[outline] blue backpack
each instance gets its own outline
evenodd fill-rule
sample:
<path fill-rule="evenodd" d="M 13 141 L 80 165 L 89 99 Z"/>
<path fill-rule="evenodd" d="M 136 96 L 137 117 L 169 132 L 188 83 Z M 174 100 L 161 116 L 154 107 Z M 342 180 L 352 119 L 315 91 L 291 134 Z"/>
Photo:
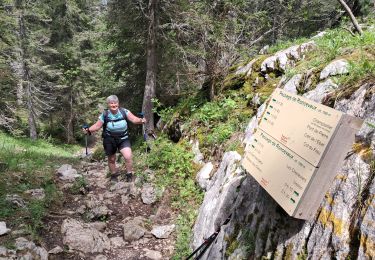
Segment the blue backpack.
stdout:
<path fill-rule="evenodd" d="M 126 114 L 126 110 L 123 108 L 119 108 L 120 113 L 122 114 L 122 118 L 112 120 L 108 118 L 109 110 L 107 109 L 104 110 L 103 114 L 104 118 L 104 122 L 102 128 L 103 128 L 102 135 L 103 138 L 109 134 L 111 136 L 117 137 L 121 137 L 128 136 L 128 129 L 127 127 L 126 131 L 120 134 L 116 133 L 117 134 L 111 133 L 109 130 L 107 133 L 106 129 L 108 122 L 116 122 L 120 121 L 125 120 L 127 121 L 127 125 L 129 126 L 129 122 Z"/>

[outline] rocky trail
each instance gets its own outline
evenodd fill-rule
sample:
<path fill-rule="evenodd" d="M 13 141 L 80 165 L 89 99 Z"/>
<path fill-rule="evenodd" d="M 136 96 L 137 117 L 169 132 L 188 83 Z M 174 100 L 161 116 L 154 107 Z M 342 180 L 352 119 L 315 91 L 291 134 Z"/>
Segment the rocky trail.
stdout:
<path fill-rule="evenodd" d="M 74 168 L 70 165 L 63 165 L 56 171 L 58 187 L 63 193 L 60 206 L 51 210 L 44 222 L 41 241 L 39 246 L 23 237 L 17 237 L 14 250 L 2 248 L 4 252 L 0 252 L 0 259 L 48 259 L 56 260 L 69 259 L 93 259 L 97 260 L 112 259 L 170 259 L 173 253 L 175 236 L 174 213 L 168 206 L 169 200 L 167 192 L 162 195 L 157 194 L 155 187 L 152 183 L 153 175 L 152 171 L 146 171 L 143 177 L 136 176 L 134 182 L 126 182 L 122 180 L 115 182 L 111 181 L 106 175 L 107 167 L 101 163 L 83 160 L 78 167 Z"/>

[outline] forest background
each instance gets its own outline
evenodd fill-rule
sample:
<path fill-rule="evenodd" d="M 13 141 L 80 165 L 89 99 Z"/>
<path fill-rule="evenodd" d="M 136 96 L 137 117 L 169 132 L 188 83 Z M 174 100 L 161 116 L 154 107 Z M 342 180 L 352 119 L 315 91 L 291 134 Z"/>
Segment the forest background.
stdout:
<path fill-rule="evenodd" d="M 149 120 L 148 129 L 154 128 L 153 111 L 173 105 L 180 100 L 201 92 L 208 101 L 220 94 L 223 87 L 223 80 L 232 65 L 247 60 L 265 45 L 274 44 L 282 45 L 296 38 L 307 37 L 319 31 L 344 24 L 348 17 L 338 1 L 306 0 L 273 1 L 265 0 L 246 1 L 242 0 L 223 0 L 203 1 L 181 0 L 170 1 L 148 0 L 113 0 L 109 1 L 79 0 L 42 0 L 38 1 L 18 0 L 0 0 L 0 90 L 2 94 L 0 101 L 0 128 L 16 136 L 28 136 L 32 139 L 42 138 L 55 142 L 74 143 L 83 139 L 80 129 L 85 122 L 93 123 L 103 108 L 105 97 L 111 94 L 119 95 L 122 105 L 135 113 L 143 110 Z M 370 0 L 351 0 L 346 2 L 357 18 L 366 17 L 374 12 L 374 3 Z M 157 97 L 157 107 L 150 101 Z"/>

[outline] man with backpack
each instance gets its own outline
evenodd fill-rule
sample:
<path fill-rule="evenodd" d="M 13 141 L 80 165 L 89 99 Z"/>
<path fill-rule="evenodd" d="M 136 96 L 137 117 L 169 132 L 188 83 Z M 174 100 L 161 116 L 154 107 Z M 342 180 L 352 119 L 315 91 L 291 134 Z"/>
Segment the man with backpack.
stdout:
<path fill-rule="evenodd" d="M 133 177 L 132 155 L 131 146 L 128 134 L 128 120 L 134 124 L 142 124 L 146 123 L 146 119 L 137 117 L 130 112 L 129 110 L 119 107 L 119 101 L 117 96 L 111 95 L 106 99 L 108 107 L 99 117 L 98 121 L 90 127 L 83 129 L 86 134 L 97 131 L 101 128 L 103 128 L 102 138 L 103 136 L 103 146 L 108 159 L 108 164 L 112 180 L 116 180 L 118 175 L 116 171 L 116 152 L 119 151 L 123 156 L 125 160 L 127 173 L 126 172 L 125 178 L 128 182 L 132 181 Z"/>

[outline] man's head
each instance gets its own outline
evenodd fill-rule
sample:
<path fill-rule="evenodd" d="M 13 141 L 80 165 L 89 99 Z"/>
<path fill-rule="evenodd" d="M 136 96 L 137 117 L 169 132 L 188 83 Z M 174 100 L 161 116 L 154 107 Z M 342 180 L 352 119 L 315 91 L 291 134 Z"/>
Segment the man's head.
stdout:
<path fill-rule="evenodd" d="M 113 112 L 116 112 L 119 106 L 119 100 L 117 96 L 116 95 L 112 95 L 108 97 L 107 97 L 106 101 L 107 101 L 108 108 Z"/>

